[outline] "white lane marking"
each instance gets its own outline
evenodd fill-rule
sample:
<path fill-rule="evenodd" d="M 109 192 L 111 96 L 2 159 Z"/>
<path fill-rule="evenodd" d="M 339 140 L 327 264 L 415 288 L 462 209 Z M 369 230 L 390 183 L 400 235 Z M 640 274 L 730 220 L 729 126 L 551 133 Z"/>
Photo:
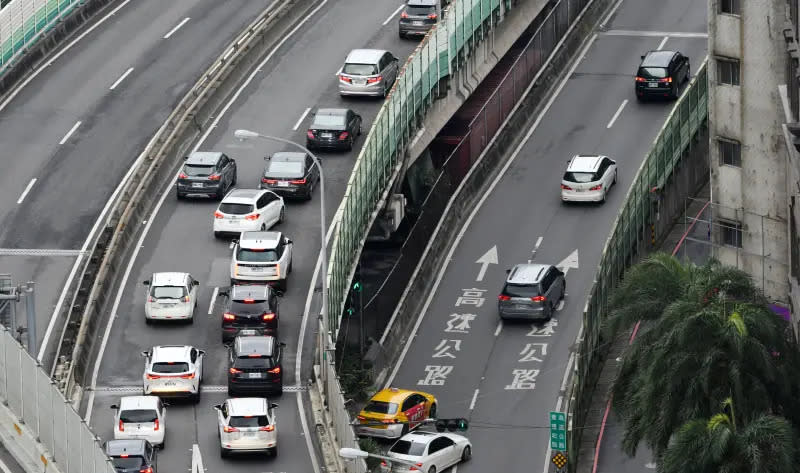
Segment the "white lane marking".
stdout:
<path fill-rule="evenodd" d="M 666 43 L 669 39 L 669 36 L 665 36 L 660 43 L 657 48 L 657 50 L 662 50 Z"/>
<path fill-rule="evenodd" d="M 110 86 L 109 90 L 114 90 L 134 69 L 135 68 L 131 67 L 124 73 Z"/>
<path fill-rule="evenodd" d="M 5 462 L 1 459 L 0 460 L 0 469 L 2 469 L 3 473 L 12 473 L 11 469 L 9 468 Z"/>
<path fill-rule="evenodd" d="M 310 111 L 311 109 L 310 107 L 305 109 L 305 110 L 295 124 L 292 129 L 295 131 L 297 130 Z"/>
<path fill-rule="evenodd" d="M 620 105 L 612 117 L 607 125 L 607 129 L 610 129 L 614 124 L 622 112 L 626 105 L 627 105 L 628 101 L 626 98 Z"/>
<path fill-rule="evenodd" d="M 522 140 L 515 149 L 501 170 L 497 178 L 492 181 L 488 189 L 473 208 L 468 218 L 463 225 L 450 248 L 442 266 L 439 271 L 428 296 L 424 304 L 399 357 L 390 375 L 384 384 L 387 388 L 391 386 L 424 318 L 448 267 L 448 262 L 452 260 L 452 256 L 471 223 L 486 200 L 496 186 L 501 180 L 543 119 L 576 69 L 598 36 L 595 32 L 588 41 L 569 70 L 566 76 L 562 80 Z"/>
<path fill-rule="evenodd" d="M 605 28 L 610 19 L 619 8 L 621 5 L 623 0 L 618 0 L 618 1 L 608 13 L 605 17 L 601 22 L 599 26 L 601 28 Z"/>
<path fill-rule="evenodd" d="M 479 389 L 475 389 L 469 408 L 469 410 L 473 410 L 475 406 L 478 397 L 479 391 Z"/>
<path fill-rule="evenodd" d="M 59 143 L 60 145 L 64 145 L 68 140 L 72 134 L 76 131 L 81 124 L 82 123 L 81 121 L 77 121 L 61 140 Z"/>
<path fill-rule="evenodd" d="M 539 236 L 535 244 L 533 252 L 536 252 L 540 246 L 543 240 L 543 236 Z"/>
<path fill-rule="evenodd" d="M 457 473 L 458 469 L 458 464 L 454 465 L 453 465 L 450 470 L 450 473 Z"/>
<path fill-rule="evenodd" d="M 563 310 L 565 303 L 565 301 L 564 300 L 560 300 L 556 308 L 556 311 L 560 311 Z"/>
<path fill-rule="evenodd" d="M 17 204 L 21 204 L 37 180 L 37 178 L 33 178 L 28 184 L 22 193 L 17 202 Z"/>
<path fill-rule="evenodd" d="M 164 39 L 168 39 L 179 29 L 190 20 L 190 17 L 186 17 L 177 25 L 166 34 L 163 38 Z"/>
<path fill-rule="evenodd" d="M 50 65 L 74 46 L 78 42 L 91 33 L 111 17 L 118 11 L 128 4 L 132 0 L 126 0 L 97 22 L 81 34 L 51 58 L 47 60 L 47 65 Z M 34 72 L 11 93 L 0 105 L 0 112 L 4 109 L 18 93 L 22 90 L 43 71 L 46 70 L 46 67 L 41 67 L 34 70 Z"/>
<path fill-rule="evenodd" d="M 496 337 L 500 334 L 503 327 L 503 322 L 501 318 L 498 322 L 494 335 Z"/>
<path fill-rule="evenodd" d="M 208 315 L 212 315 L 219 289 L 219 287 L 214 287 L 211 298 L 208 311 Z"/>
<path fill-rule="evenodd" d="M 381 24 L 384 26 L 388 24 L 404 7 L 406 5 L 402 4 Z"/>
<path fill-rule="evenodd" d="M 674 32 L 652 31 L 622 30 L 608 30 L 598 34 L 606 36 L 621 36 L 644 37 L 663 37 L 665 36 L 681 38 L 708 38 L 708 33 L 688 32 Z"/>

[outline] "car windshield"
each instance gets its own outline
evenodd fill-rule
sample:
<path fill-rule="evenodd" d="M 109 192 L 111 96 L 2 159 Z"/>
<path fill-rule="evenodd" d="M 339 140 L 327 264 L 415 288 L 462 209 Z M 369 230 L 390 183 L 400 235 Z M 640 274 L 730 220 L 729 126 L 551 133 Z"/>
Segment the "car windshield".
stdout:
<path fill-rule="evenodd" d="M 153 286 L 151 289 L 151 296 L 156 299 L 178 299 L 182 298 L 187 295 L 184 287 L 178 286 Z"/>
<path fill-rule="evenodd" d="M 588 183 L 594 181 L 594 173 L 588 172 L 565 172 L 562 180 L 569 182 L 584 183 Z"/>
<path fill-rule="evenodd" d="M 238 356 L 234 361 L 234 367 L 241 369 L 270 369 L 274 367 L 274 363 L 272 357 L 251 357 L 248 355 Z"/>
<path fill-rule="evenodd" d="M 184 166 L 183 171 L 187 176 L 207 176 L 211 174 L 214 170 L 214 166 L 198 165 L 190 165 L 188 164 Z"/>
<path fill-rule="evenodd" d="M 233 203 L 221 203 L 219 206 L 219 211 L 225 214 L 238 215 L 244 215 L 253 212 L 253 204 Z"/>
<path fill-rule="evenodd" d="M 120 420 L 124 423 L 141 423 L 154 422 L 158 418 L 156 410 L 148 409 L 133 409 L 129 410 L 125 410 L 120 413 Z"/>
<path fill-rule="evenodd" d="M 317 115 L 314 120 L 311 128 L 324 128 L 333 126 L 334 127 L 341 127 L 345 125 L 345 115 Z"/>
<path fill-rule="evenodd" d="M 647 78 L 667 78 L 667 69 L 660 67 L 643 67 L 639 69 L 639 76 Z"/>
<path fill-rule="evenodd" d="M 258 262 L 260 263 L 275 262 L 279 260 L 279 256 L 276 250 L 272 250 L 250 249 L 240 248 L 237 254 L 237 260 L 241 262 Z"/>
<path fill-rule="evenodd" d="M 271 161 L 265 172 L 265 177 L 292 178 L 302 178 L 304 175 L 304 167 L 302 162 Z"/>
<path fill-rule="evenodd" d="M 231 304 L 230 311 L 235 314 L 245 315 L 254 314 L 262 314 L 268 312 L 270 312 L 265 301 L 261 300 L 257 300 L 252 303 L 248 303 L 241 301 L 233 301 Z"/>
<path fill-rule="evenodd" d="M 144 465 L 144 458 L 137 456 L 128 456 L 126 457 L 112 457 L 112 462 L 115 468 L 124 470 L 140 468 Z"/>
<path fill-rule="evenodd" d="M 431 6 L 412 6 L 410 5 L 406 7 L 406 13 L 411 16 L 427 16 L 431 14 L 435 14 L 435 7 Z"/>
<path fill-rule="evenodd" d="M 229 425 L 232 427 L 241 428 L 251 428 L 262 427 L 270 425 L 268 417 L 265 415 L 259 415 L 257 416 L 232 416 L 229 421 Z"/>
<path fill-rule="evenodd" d="M 374 75 L 378 73 L 376 64 L 367 64 L 347 63 L 343 68 L 342 72 L 349 75 L 358 75 L 365 76 Z"/>
<path fill-rule="evenodd" d="M 399 440 L 391 447 L 390 451 L 394 453 L 405 455 L 416 456 L 421 456 L 424 452 L 427 445 L 426 443 L 415 442 L 407 440 Z"/>
<path fill-rule="evenodd" d="M 512 297 L 534 297 L 539 295 L 539 284 L 516 285 L 518 284 L 506 284 L 503 290 L 503 294 Z"/>
<path fill-rule="evenodd" d="M 364 407 L 364 411 L 369 412 L 391 415 L 395 414 L 398 410 L 398 404 L 394 403 L 380 401 L 376 401 L 372 400 Z"/>
<path fill-rule="evenodd" d="M 153 364 L 151 370 L 156 373 L 161 373 L 168 374 L 181 373 L 189 371 L 189 367 L 188 363 L 184 362 L 157 362 Z"/>

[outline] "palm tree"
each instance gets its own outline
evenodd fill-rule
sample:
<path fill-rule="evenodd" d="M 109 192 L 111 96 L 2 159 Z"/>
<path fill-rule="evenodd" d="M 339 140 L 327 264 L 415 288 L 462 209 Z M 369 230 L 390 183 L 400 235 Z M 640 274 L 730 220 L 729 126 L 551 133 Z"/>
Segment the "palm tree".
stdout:
<path fill-rule="evenodd" d="M 719 413 L 708 419 L 690 421 L 680 428 L 658 463 L 657 473 L 794 473 L 799 471 L 797 459 L 799 453 L 797 439 L 789 422 L 785 419 L 770 415 L 759 415 L 749 422 L 738 420 L 734 414 L 733 401 L 729 398 L 722 402 L 728 413 Z"/>

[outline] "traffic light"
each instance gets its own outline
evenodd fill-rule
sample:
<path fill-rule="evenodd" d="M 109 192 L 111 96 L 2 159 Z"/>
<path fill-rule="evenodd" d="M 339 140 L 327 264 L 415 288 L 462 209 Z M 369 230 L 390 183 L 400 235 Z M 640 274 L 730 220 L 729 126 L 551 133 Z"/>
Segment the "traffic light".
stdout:
<path fill-rule="evenodd" d="M 357 281 L 353 283 L 352 290 L 354 292 L 360 292 L 362 288 L 362 284 L 358 281 Z"/>
<path fill-rule="evenodd" d="M 458 431 L 464 431 L 468 430 L 469 423 L 467 419 L 463 418 L 454 418 L 450 419 L 437 419 L 435 423 L 435 427 L 438 432 L 443 432 L 446 430 L 451 432 Z"/>

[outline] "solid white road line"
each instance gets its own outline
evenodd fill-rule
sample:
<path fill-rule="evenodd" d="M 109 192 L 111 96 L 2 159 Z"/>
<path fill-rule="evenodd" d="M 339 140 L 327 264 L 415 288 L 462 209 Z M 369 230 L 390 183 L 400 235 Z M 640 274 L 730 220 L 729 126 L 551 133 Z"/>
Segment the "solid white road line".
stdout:
<path fill-rule="evenodd" d="M 494 335 L 496 337 L 500 334 L 503 327 L 503 321 L 501 318 L 498 322 Z"/>
<path fill-rule="evenodd" d="M 601 22 L 599 26 L 601 28 L 605 28 L 610 19 L 619 8 L 624 0 L 618 0 L 617 2 Z"/>
<path fill-rule="evenodd" d="M 561 92 L 576 69 L 595 41 L 598 36 L 595 32 L 587 42 L 565 76 L 547 102 L 526 134 L 523 139 L 515 149 L 501 170 L 498 176 L 493 180 L 488 189 L 474 207 L 452 244 L 442 266 L 439 271 L 430 292 L 410 333 L 399 357 L 394 366 L 393 370 L 384 384 L 387 388 L 391 386 L 415 337 L 441 282 L 455 251 L 470 225 L 487 198 L 492 194 L 493 190 L 506 173 L 541 122 Z"/>
<path fill-rule="evenodd" d="M 187 17 L 184 19 L 164 36 L 163 39 L 168 39 L 179 29 L 190 20 L 190 17 Z"/>
<path fill-rule="evenodd" d="M 406 5 L 402 4 L 381 24 L 384 26 L 388 24 L 404 7 Z"/>
<path fill-rule="evenodd" d="M 536 252 L 540 246 L 543 240 L 543 236 L 539 236 L 535 244 L 533 252 Z"/>
<path fill-rule="evenodd" d="M 81 121 L 77 121 L 61 140 L 59 143 L 60 145 L 64 145 L 68 140 L 72 134 L 76 131 L 81 124 L 82 123 Z"/>
<path fill-rule="evenodd" d="M 669 36 L 665 36 L 660 43 L 657 48 L 657 50 L 662 50 L 666 43 L 669 39 Z"/>
<path fill-rule="evenodd" d="M 627 105 L 628 101 L 629 100 L 625 99 L 618 108 L 612 117 L 607 125 L 607 129 L 609 129 L 613 126 L 615 122 L 622 112 L 626 105 Z"/>
<path fill-rule="evenodd" d="M 37 178 L 33 178 L 28 184 L 22 193 L 17 202 L 17 204 L 21 204 L 37 180 Z"/>
<path fill-rule="evenodd" d="M 479 389 L 475 389 L 472 399 L 470 403 L 469 410 L 474 410 L 474 409 L 477 399 L 479 393 Z"/>
<path fill-rule="evenodd" d="M 309 108 L 306 108 L 300 117 L 295 124 L 292 129 L 295 131 L 297 130 L 310 111 L 311 110 L 310 106 Z"/>
<path fill-rule="evenodd" d="M 214 287 L 211 298 L 208 311 L 208 315 L 212 315 L 215 304 L 216 299 L 218 295 L 219 287 Z"/>
<path fill-rule="evenodd" d="M 598 34 L 606 36 L 623 36 L 646 37 L 661 37 L 665 36 L 683 38 L 708 38 L 708 33 L 686 32 L 674 32 L 652 31 L 622 30 L 609 30 Z"/>
<path fill-rule="evenodd" d="M 131 67 L 124 73 L 110 86 L 109 90 L 114 90 L 134 69 L 135 68 Z"/>

